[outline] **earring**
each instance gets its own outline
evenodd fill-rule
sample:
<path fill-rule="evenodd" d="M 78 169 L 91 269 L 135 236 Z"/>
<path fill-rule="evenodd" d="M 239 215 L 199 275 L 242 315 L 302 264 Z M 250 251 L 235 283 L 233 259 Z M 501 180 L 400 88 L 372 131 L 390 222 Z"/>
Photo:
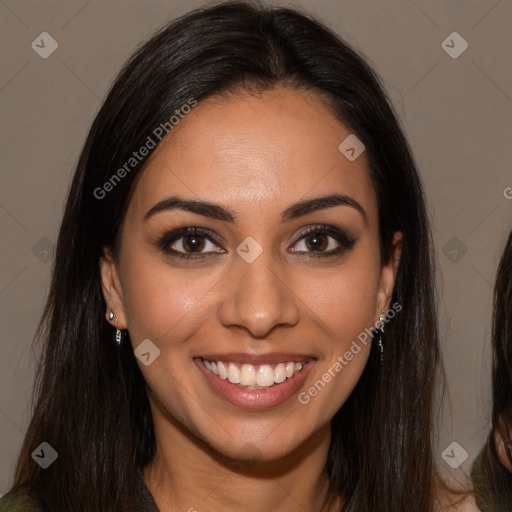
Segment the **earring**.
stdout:
<path fill-rule="evenodd" d="M 118 328 L 116 328 L 115 338 L 115 342 L 118 347 L 121 345 L 122 341 L 122 331 Z M 117 316 L 116 318 L 113 312 L 110 312 L 109 315 L 109 320 L 112 321 L 115 319 L 117 323 Z"/>
<path fill-rule="evenodd" d="M 384 347 L 383 343 L 384 325 L 386 318 L 382 309 L 381 311 L 381 315 L 379 316 L 380 328 L 377 330 L 379 331 L 378 335 L 379 337 L 377 342 L 380 349 L 380 361 L 382 365 L 383 363 L 383 359 Z"/>

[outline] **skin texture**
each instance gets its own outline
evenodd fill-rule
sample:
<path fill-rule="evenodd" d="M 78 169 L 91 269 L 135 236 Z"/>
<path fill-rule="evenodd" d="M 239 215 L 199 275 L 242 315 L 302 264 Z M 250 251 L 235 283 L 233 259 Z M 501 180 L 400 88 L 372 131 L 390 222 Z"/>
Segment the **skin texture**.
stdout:
<path fill-rule="evenodd" d="M 364 153 L 351 163 L 337 148 L 351 132 L 332 115 L 316 93 L 280 88 L 258 94 L 242 94 L 213 97 L 200 103 L 176 126 L 154 153 L 135 188 L 122 227 L 120 258 L 116 264 L 107 248 L 101 262 L 104 295 L 109 309 L 117 315 L 112 325 L 129 330 L 134 349 L 145 339 L 150 339 L 162 353 L 149 367 L 139 363 L 147 384 L 157 440 L 157 456 L 144 472 L 144 479 L 161 510 L 205 510 L 288 511 L 300 509 L 318 510 L 327 484 L 323 474 L 330 438 L 330 420 L 353 390 L 367 362 L 370 343 L 306 405 L 300 404 L 295 396 L 278 406 L 258 411 L 235 407 L 218 396 L 192 359 L 210 352 L 237 352 L 252 353 L 289 352 L 309 355 L 317 360 L 300 391 L 306 390 L 342 356 L 361 332 L 377 323 L 381 310 L 388 310 L 401 250 L 401 234 L 396 232 L 389 262 L 379 261 L 377 202 Z M 222 243 L 206 240 L 202 252 L 212 254 L 200 260 L 180 260 L 164 253 L 156 245 L 160 235 L 177 228 L 196 225 L 210 230 L 221 237 Z M 352 248 L 332 257 L 315 257 L 302 234 L 309 227 L 325 223 L 342 229 L 358 240 Z M 154 204 L 171 195 L 216 203 L 233 211 L 237 222 L 224 222 L 181 210 L 163 211 L 143 220 Z M 336 193 L 349 196 L 363 207 L 366 218 L 353 206 L 339 205 L 281 222 L 281 212 L 296 202 Z M 264 250 L 256 260 L 248 264 L 234 250 L 250 235 Z M 327 234 L 325 253 L 335 249 L 340 243 Z M 176 251 L 186 252 L 182 238 L 171 244 Z"/>

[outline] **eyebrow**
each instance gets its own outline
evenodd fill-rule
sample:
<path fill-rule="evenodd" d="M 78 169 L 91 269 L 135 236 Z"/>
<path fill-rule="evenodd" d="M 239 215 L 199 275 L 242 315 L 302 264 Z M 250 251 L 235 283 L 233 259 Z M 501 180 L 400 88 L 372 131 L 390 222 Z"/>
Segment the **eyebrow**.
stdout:
<path fill-rule="evenodd" d="M 200 200 L 194 200 L 184 199 L 177 196 L 171 196 L 160 201 L 151 208 L 144 216 L 145 221 L 151 217 L 161 212 L 180 209 L 204 216 L 209 218 L 233 223 L 236 222 L 237 217 L 235 213 L 229 209 L 214 203 Z M 304 200 L 294 204 L 286 209 L 282 214 L 281 219 L 283 222 L 295 219 L 310 213 L 338 206 L 349 206 L 357 210 L 363 218 L 366 225 L 368 222 L 366 212 L 360 204 L 354 199 L 349 196 L 338 194 L 333 194 L 325 196 Z"/>

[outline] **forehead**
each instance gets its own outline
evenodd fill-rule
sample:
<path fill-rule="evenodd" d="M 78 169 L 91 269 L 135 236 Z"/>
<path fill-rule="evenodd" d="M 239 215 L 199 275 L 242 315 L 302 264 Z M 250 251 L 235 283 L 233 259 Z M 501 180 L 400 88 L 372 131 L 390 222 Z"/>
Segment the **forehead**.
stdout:
<path fill-rule="evenodd" d="M 337 192 L 352 196 L 359 202 L 364 203 L 370 217 L 375 198 L 364 153 L 354 161 L 349 161 L 337 148 L 352 132 L 336 119 L 319 96 L 313 92 L 281 88 L 256 94 L 243 94 L 212 97 L 201 102 L 186 115 L 163 140 L 149 160 L 136 186 L 130 208 L 140 215 L 166 195 L 175 194 L 194 199 L 207 199 L 223 203 L 236 211 L 246 209 L 272 212 L 291 202 L 323 194 Z"/>

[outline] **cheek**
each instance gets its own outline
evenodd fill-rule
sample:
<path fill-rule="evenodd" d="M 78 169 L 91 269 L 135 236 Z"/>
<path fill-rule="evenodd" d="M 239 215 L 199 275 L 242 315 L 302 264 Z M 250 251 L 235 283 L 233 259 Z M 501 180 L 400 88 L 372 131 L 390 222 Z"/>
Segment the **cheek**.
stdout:
<path fill-rule="evenodd" d="M 360 379 L 368 360 L 372 338 L 369 328 L 375 324 L 376 282 L 361 278 L 362 274 L 355 272 L 340 273 L 334 278 L 326 280 L 322 289 L 308 295 L 309 299 L 308 306 L 313 312 L 314 320 L 322 331 L 326 333 L 325 341 L 322 346 L 323 350 L 323 358 L 319 361 L 310 385 L 298 397 L 300 403 L 305 404 L 314 422 L 323 423 L 333 417 L 350 395 Z"/>
<path fill-rule="evenodd" d="M 165 340 L 187 338 L 187 331 L 192 331 L 194 326 L 189 324 L 198 322 L 198 312 L 202 315 L 208 307 L 208 296 L 216 277 L 199 272 L 189 273 L 173 269 L 169 266 L 156 261 L 152 258 L 134 258 L 126 266 L 126 271 L 123 277 L 127 285 L 124 290 L 125 307 L 129 330 L 132 338 L 135 343 L 145 338 L 155 339 L 158 345 L 165 343 Z"/>
<path fill-rule="evenodd" d="M 329 335 L 335 345 L 340 345 L 357 338 L 358 334 L 366 328 L 373 325 L 377 319 L 375 316 L 379 275 L 378 268 L 355 258 L 350 263 L 322 276 L 305 280 L 300 294 L 308 308 L 329 331 Z"/>
<path fill-rule="evenodd" d="M 371 345 L 371 332 L 369 328 L 375 324 L 376 303 L 380 272 L 377 260 L 354 255 L 342 266 L 323 277 L 305 281 L 304 287 L 301 291 L 301 297 L 307 297 L 305 303 L 312 316 L 313 321 L 326 335 L 323 347 L 324 358 L 319 363 L 310 387 L 300 397 L 302 404 L 314 401 L 315 405 L 309 410 L 318 414 L 318 422 L 333 416 L 346 400 L 358 382 L 367 362 Z"/>
<path fill-rule="evenodd" d="M 310 309 L 327 325 L 334 329 L 333 335 L 343 333 L 344 337 L 354 334 L 353 330 L 359 326 L 363 328 L 368 326 L 368 322 L 372 323 L 375 310 L 376 292 L 375 288 L 365 283 L 350 283 L 340 276 L 326 280 L 322 290 L 314 289 L 307 290 L 307 302 Z"/>

